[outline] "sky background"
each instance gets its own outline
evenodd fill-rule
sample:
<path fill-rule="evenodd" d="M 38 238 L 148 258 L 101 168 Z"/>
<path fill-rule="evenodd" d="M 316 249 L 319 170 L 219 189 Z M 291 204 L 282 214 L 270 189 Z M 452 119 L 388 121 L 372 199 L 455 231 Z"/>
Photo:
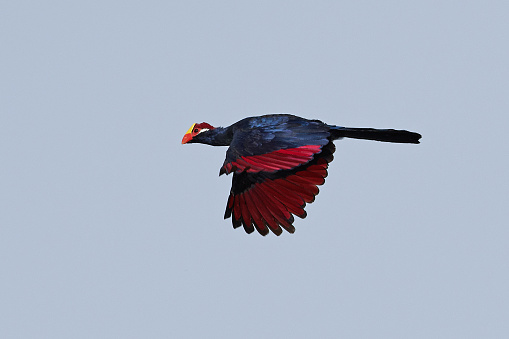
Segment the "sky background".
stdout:
<path fill-rule="evenodd" d="M 0 3 L 0 338 L 509 338 L 508 116 L 509 106 L 509 3 L 505 1 L 93 1 L 19 1 Z M 315 202 L 307 207 L 308 218 L 295 221 L 296 233 L 264 237 L 237 229 L 222 219 L 232 177 L 217 177 L 227 148 L 179 144 L 190 124 L 205 121 L 215 126 L 227 126 L 245 117 L 282 111 L 343 126 L 407 129 L 424 135 L 419 146 L 356 140 L 336 141 L 337 151 L 326 182 Z"/>

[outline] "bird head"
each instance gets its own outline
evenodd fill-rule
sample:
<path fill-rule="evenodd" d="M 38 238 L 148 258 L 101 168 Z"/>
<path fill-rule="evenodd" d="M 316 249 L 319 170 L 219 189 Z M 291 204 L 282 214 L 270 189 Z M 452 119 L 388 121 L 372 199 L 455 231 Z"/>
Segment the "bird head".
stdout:
<path fill-rule="evenodd" d="M 216 128 L 207 123 L 203 122 L 204 123 L 197 123 L 193 124 L 185 134 L 182 140 L 182 144 L 197 142 L 200 141 L 195 139 L 198 135 L 204 132 L 215 129 Z"/>

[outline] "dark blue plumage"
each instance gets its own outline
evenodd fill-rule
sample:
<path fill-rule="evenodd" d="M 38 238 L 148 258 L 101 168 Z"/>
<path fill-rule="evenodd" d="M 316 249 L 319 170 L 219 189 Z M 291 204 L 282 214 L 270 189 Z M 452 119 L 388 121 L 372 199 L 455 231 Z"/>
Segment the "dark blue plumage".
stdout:
<path fill-rule="evenodd" d="M 318 185 L 322 185 L 327 174 L 328 164 L 332 161 L 335 149 L 333 141 L 344 137 L 401 143 L 419 143 L 420 134 L 403 130 L 341 127 L 326 124 L 318 120 L 310 120 L 287 114 L 273 114 L 246 118 L 226 128 L 215 128 L 206 123 L 194 124 L 184 137 L 182 143 L 202 143 L 217 146 L 229 146 L 220 174 L 234 172 L 231 190 L 224 218 L 232 217 L 233 228 L 243 225 L 247 233 L 251 233 L 256 228 L 260 234 L 265 235 L 270 231 L 280 236 L 282 227 L 292 234 L 294 230 L 293 224 L 293 214 L 303 218 L 307 215 L 304 210 L 305 204 L 313 201 L 318 192 Z"/>
<path fill-rule="evenodd" d="M 317 120 L 308 120 L 291 115 L 283 114 L 278 115 L 269 115 L 258 117 L 253 117 L 244 119 L 232 125 L 233 129 L 233 136 L 226 154 L 225 164 L 233 162 L 241 156 L 250 156 L 270 153 L 282 149 L 295 148 L 308 145 L 317 145 L 322 146 L 327 144 L 331 135 L 329 126 Z"/>

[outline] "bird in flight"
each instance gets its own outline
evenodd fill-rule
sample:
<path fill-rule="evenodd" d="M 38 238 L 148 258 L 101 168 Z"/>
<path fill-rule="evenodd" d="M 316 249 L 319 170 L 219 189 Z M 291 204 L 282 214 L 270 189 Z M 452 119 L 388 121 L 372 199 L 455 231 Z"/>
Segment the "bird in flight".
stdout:
<path fill-rule="evenodd" d="M 318 186 L 323 184 L 327 175 L 328 164 L 332 161 L 335 148 L 333 141 L 344 137 L 398 143 L 409 143 L 418 144 L 421 134 L 404 130 L 342 127 L 326 124 L 318 120 L 310 120 L 288 114 L 271 114 L 242 119 L 228 127 L 214 127 L 206 122 L 193 124 L 183 137 L 182 144 L 199 143 L 215 146 L 229 146 L 224 163 L 220 169 L 219 175 L 233 173 L 232 184 L 224 217 L 226 219 L 232 217 L 233 228 L 243 227 L 248 234 L 256 230 L 265 237 L 270 231 L 279 236 L 283 229 L 294 234 L 294 215 L 301 218 L 306 218 L 305 205 L 314 201 L 315 197 L 319 192 Z"/>

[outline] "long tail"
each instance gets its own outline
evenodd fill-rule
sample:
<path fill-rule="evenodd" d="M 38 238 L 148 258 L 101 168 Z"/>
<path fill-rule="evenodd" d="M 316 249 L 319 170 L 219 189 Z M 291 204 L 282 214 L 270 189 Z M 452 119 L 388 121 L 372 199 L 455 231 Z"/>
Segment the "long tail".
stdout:
<path fill-rule="evenodd" d="M 418 144 L 421 137 L 419 133 L 412 132 L 404 130 L 384 129 L 362 128 L 352 128 L 336 126 L 331 126 L 331 132 L 334 139 L 343 138 L 343 137 L 361 139 L 381 141 L 385 142 L 404 143 L 411 143 Z"/>

